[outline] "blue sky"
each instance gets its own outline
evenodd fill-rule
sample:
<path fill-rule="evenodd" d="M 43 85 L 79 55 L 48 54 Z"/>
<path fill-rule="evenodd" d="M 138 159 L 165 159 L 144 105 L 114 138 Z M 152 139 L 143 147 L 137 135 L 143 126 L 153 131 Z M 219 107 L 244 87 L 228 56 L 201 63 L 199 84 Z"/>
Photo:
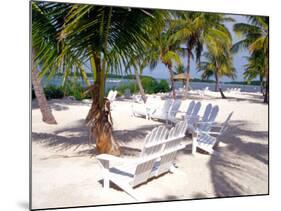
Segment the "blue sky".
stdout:
<path fill-rule="evenodd" d="M 243 50 L 245 51 L 241 51 L 233 56 L 233 59 L 234 65 L 236 69 L 236 73 L 237 77 L 236 77 L 235 81 L 244 81 L 243 77 L 244 67 L 243 67 L 247 62 L 247 61 L 244 57 L 249 55 L 248 50 Z M 169 78 L 169 74 L 167 69 L 164 65 L 159 63 L 155 69 L 151 71 L 148 67 L 144 69 L 143 74 L 144 75 L 149 75 L 156 78 L 167 79 Z M 200 74 L 197 72 L 196 68 L 195 61 L 191 61 L 191 77 L 194 78 L 200 78 Z M 226 25 L 230 31 L 232 35 L 233 41 L 233 43 L 237 42 L 239 39 L 233 31 L 232 29 L 234 23 L 227 22 Z M 238 15 L 228 15 L 231 17 L 236 21 L 234 22 L 243 22 L 247 23 L 247 21 L 246 16 Z M 232 81 L 232 79 L 224 77 L 220 80 L 224 82 L 228 81 Z M 182 58 L 182 61 L 186 68 L 186 58 Z"/>

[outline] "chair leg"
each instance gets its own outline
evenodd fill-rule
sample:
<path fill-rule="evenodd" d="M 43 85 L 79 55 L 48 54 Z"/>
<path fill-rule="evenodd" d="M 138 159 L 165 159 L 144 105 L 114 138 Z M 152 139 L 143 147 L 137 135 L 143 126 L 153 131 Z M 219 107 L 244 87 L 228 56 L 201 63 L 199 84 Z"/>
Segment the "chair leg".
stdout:
<path fill-rule="evenodd" d="M 174 174 L 178 174 L 183 176 L 187 176 L 185 175 L 187 174 L 179 170 L 173 165 L 172 165 L 169 170 L 170 172 Z"/>
<path fill-rule="evenodd" d="M 192 135 L 192 154 L 195 155 L 196 154 L 197 144 L 197 135 L 198 134 L 194 133 Z"/>
<path fill-rule="evenodd" d="M 125 182 L 118 181 L 112 178 L 111 177 L 111 181 L 121 188 L 122 189 L 133 198 L 137 201 L 142 202 L 144 201 L 144 198 L 140 195 L 135 192 L 135 190 L 133 190 L 133 188 L 127 183 L 123 183 Z"/>

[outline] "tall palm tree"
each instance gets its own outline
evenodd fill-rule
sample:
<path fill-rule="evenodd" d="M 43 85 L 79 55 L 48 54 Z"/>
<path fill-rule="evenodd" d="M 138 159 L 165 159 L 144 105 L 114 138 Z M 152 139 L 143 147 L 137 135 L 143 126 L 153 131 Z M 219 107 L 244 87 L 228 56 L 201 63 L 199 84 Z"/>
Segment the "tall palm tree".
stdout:
<path fill-rule="evenodd" d="M 225 76 L 233 78 L 235 77 L 235 69 L 232 62 L 232 58 L 226 57 L 226 56 L 222 54 L 217 56 L 208 52 L 207 52 L 203 54 L 203 59 L 198 66 L 198 71 L 202 72 L 202 76 L 201 74 L 202 79 L 208 79 L 212 76 L 216 77 L 215 78 L 216 84 L 216 91 L 219 91 L 219 81 L 222 76 Z M 222 97 L 224 98 L 223 94 Z"/>
<path fill-rule="evenodd" d="M 147 59 L 144 55 L 144 53 L 140 54 L 142 55 L 136 55 L 131 57 L 130 64 L 129 62 L 126 68 L 126 69 L 130 69 L 131 73 L 132 72 L 131 68 L 133 67 L 137 84 L 139 89 L 140 94 L 144 103 L 146 102 L 147 98 L 145 94 L 145 92 L 142 84 L 141 81 L 140 75 L 141 75 L 144 69 L 148 64 L 148 60 Z"/>
<path fill-rule="evenodd" d="M 36 98 L 38 102 L 38 105 L 42 115 L 42 121 L 48 124 L 57 124 L 57 123 L 52 113 L 52 111 L 47 101 L 46 97 L 44 93 L 43 88 L 40 82 L 40 79 L 38 75 L 38 71 L 36 65 L 34 65 L 34 61 L 32 61 L 33 65 L 32 66 L 32 70 L 31 79 L 33 88 Z"/>
<path fill-rule="evenodd" d="M 41 77 L 48 75 L 48 80 L 58 71 L 64 72 L 63 81 L 63 87 L 67 78 L 72 71 L 78 71 L 84 81 L 88 85 L 90 85 L 86 72 L 78 57 L 69 50 L 65 51 L 62 55 L 61 50 L 62 48 L 66 49 L 65 43 L 61 42 L 59 46 L 59 41 L 58 32 L 62 29 L 64 22 L 64 18 L 70 9 L 71 8 L 69 4 L 52 3 L 44 2 L 32 2 L 32 66 L 32 80 L 35 93 L 43 117 L 43 121 L 53 124 L 56 123 L 55 119 L 52 114 L 51 110 L 46 101 L 43 90 L 40 83 Z M 38 70 L 40 66 L 40 72 Z"/>
<path fill-rule="evenodd" d="M 231 52 L 232 42 L 232 38 L 230 33 L 224 26 L 220 29 L 212 31 L 206 39 L 207 43 L 206 46 L 208 51 L 204 55 L 205 61 L 199 63 L 199 71 L 202 71 L 202 78 L 208 78 L 213 75 L 215 77 L 216 85 L 216 91 L 220 91 L 222 98 L 226 98 L 225 97 L 219 85 L 219 80 L 221 76 L 225 76 L 235 78 L 235 69 L 233 65 L 233 61 Z"/>
<path fill-rule="evenodd" d="M 265 94 L 263 88 L 264 84 L 263 83 L 265 73 L 264 72 L 264 56 L 265 58 L 263 51 L 254 51 L 251 56 L 247 56 L 246 58 L 248 61 L 248 62 L 245 66 L 244 64 L 245 70 L 244 74 L 243 72 L 244 78 L 248 83 L 249 83 L 256 78 L 259 77 L 260 81 L 260 83 L 261 93 Z"/>
<path fill-rule="evenodd" d="M 185 97 L 187 97 L 188 89 L 189 85 L 190 71 L 190 65 L 191 61 L 196 55 L 196 62 L 199 63 L 201 55 L 203 51 L 203 46 L 208 43 L 210 36 L 220 36 L 220 33 L 224 33 L 227 30 L 223 23 L 227 21 L 232 21 L 232 19 L 221 14 L 206 13 L 200 12 L 177 12 L 175 16 L 179 17 L 172 21 L 172 27 L 175 31 L 174 39 L 181 41 L 186 45 L 185 49 L 187 53 L 186 86 L 185 93 Z"/>
<path fill-rule="evenodd" d="M 150 34 L 151 45 L 150 48 L 147 48 L 149 53 L 148 52 L 150 63 L 151 70 L 152 69 L 154 69 L 159 61 L 166 66 L 169 72 L 172 94 L 173 98 L 175 99 L 176 97 L 174 81 L 174 77 L 173 64 L 181 65 L 182 64 L 180 56 L 178 52 L 180 49 L 179 43 L 178 41 L 174 39 L 173 31 L 169 29 L 169 25 L 167 25 L 168 20 L 169 16 L 167 16 L 165 22 L 161 24 L 158 24 L 158 27 L 154 26 L 153 30 Z"/>
<path fill-rule="evenodd" d="M 241 40 L 234 44 L 232 48 L 233 52 L 237 52 L 241 49 L 248 49 L 252 57 L 256 57 L 256 52 L 261 51 L 263 56 L 263 76 L 265 80 L 266 85 L 265 86 L 266 92 L 265 90 L 264 102 L 268 104 L 269 92 L 269 21 L 268 17 L 263 16 L 249 16 L 248 19 L 248 23 L 236 23 L 233 28 L 236 33 L 243 36 Z"/>
<path fill-rule="evenodd" d="M 39 76 L 39 70 L 38 72 L 39 65 L 37 61 L 38 54 L 42 54 L 40 48 L 46 49 L 50 53 L 53 48 L 49 48 L 50 50 L 47 48 L 51 46 L 50 38 L 54 33 L 53 28 L 52 28 L 48 19 L 44 14 L 40 7 L 33 3 L 32 4 L 32 61 L 32 65 L 31 76 L 32 84 L 36 98 L 38 102 L 39 108 L 41 112 L 43 121 L 49 124 L 57 124 L 57 123 L 52 113 L 52 111 L 48 103 L 44 93 L 43 88 L 41 84 L 41 79 Z M 48 30 L 50 31 L 44 36 L 40 33 L 47 31 Z"/>
<path fill-rule="evenodd" d="M 121 71 L 124 66 L 130 61 L 130 55 L 134 55 L 136 51 L 144 51 L 145 43 L 149 42 L 149 35 L 146 30 L 153 27 L 157 22 L 156 18 L 161 18 L 161 12 L 150 10 L 110 7 L 89 5 L 63 4 L 57 5 L 53 3 L 43 3 L 47 13 L 46 17 L 51 17 L 52 25 L 55 29 L 56 33 L 56 43 L 58 47 L 51 64 L 52 69 L 49 73 L 50 77 L 61 66 L 66 75 L 68 70 L 77 69 L 90 60 L 91 71 L 93 72 L 94 84 L 88 87 L 87 92 L 92 95 L 93 102 L 86 118 L 86 123 L 90 126 L 92 137 L 96 138 L 96 145 L 98 153 L 105 153 L 119 155 L 121 150 L 118 145 L 114 140 L 112 133 L 113 127 L 111 119 L 109 102 L 105 97 L 105 83 L 107 72 Z M 42 74 L 47 73 L 51 66 L 45 62 Z"/>

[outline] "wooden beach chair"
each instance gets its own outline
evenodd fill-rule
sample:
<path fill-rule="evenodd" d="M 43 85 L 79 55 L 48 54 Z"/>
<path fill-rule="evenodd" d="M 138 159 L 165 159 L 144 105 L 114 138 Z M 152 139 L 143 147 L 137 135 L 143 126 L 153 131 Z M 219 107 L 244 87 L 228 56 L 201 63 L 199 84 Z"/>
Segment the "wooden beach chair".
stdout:
<path fill-rule="evenodd" d="M 231 112 L 227 117 L 225 121 L 220 125 L 213 125 L 215 124 L 209 125 L 207 122 L 207 127 L 204 127 L 198 128 L 194 131 L 193 132 L 192 154 L 195 154 L 197 148 L 203 149 L 203 150 L 209 152 L 207 153 L 213 154 L 214 152 L 214 146 L 218 146 L 219 142 L 219 137 L 223 135 L 227 131 L 229 123 L 230 120 L 233 114 L 233 112 Z"/>
<path fill-rule="evenodd" d="M 107 96 L 107 99 L 111 102 L 109 103 L 113 103 L 113 102 L 116 98 L 117 94 L 117 90 L 113 91 L 114 90 L 110 90 Z"/>
<path fill-rule="evenodd" d="M 191 132 L 200 129 L 198 130 L 206 131 L 210 129 L 213 124 L 215 124 L 215 121 L 218 114 L 219 108 L 216 104 L 216 106 L 213 106 L 211 103 L 206 106 L 206 107 L 203 115 L 201 119 L 199 118 L 196 120 L 192 122 L 189 122 L 188 128 Z"/>
<path fill-rule="evenodd" d="M 146 103 L 133 103 L 131 106 L 131 108 L 133 116 L 143 116 L 147 119 L 150 119 L 150 114 L 156 110 L 159 106 L 160 103 L 161 105 L 161 99 L 154 97 L 148 97 L 146 101 Z"/>
<path fill-rule="evenodd" d="M 129 159 L 117 157 L 111 155 L 105 154 L 98 155 L 96 158 L 99 160 L 103 167 L 103 184 L 104 188 L 109 188 L 109 182 L 111 181 L 126 192 L 136 200 L 141 201 L 145 199 L 133 189 L 137 186 L 147 182 L 150 178 L 158 176 L 168 172 L 176 173 L 174 162 L 178 151 L 186 147 L 180 143 L 182 139 L 185 135 L 185 131 L 187 127 L 187 123 L 183 121 L 176 124 L 176 126 L 169 130 L 162 126 L 160 126 L 152 130 L 146 137 L 144 146 L 138 158 L 134 159 Z"/>
<path fill-rule="evenodd" d="M 198 114 L 201 107 L 201 103 L 199 102 L 196 103 L 195 101 L 191 101 L 188 106 L 186 112 L 177 111 L 179 112 L 177 113 L 182 113 L 181 119 L 177 119 L 175 118 L 171 120 L 174 124 L 175 123 L 182 120 L 183 119 L 187 121 L 188 123 L 188 125 L 192 124 L 199 119 L 199 118 Z"/>
<path fill-rule="evenodd" d="M 172 105 L 174 104 L 174 100 L 170 99 L 166 99 L 165 101 L 164 99 L 164 103 L 159 103 L 157 108 L 153 111 L 150 111 L 149 116 L 150 119 L 154 119 L 163 120 L 167 123 L 168 123 L 169 113 L 171 110 Z"/>

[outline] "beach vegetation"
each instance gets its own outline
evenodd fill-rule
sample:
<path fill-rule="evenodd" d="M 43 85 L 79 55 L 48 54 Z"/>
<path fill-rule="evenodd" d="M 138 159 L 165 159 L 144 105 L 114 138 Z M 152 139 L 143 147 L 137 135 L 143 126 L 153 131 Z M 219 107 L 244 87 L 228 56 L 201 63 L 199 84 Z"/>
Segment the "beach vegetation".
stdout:
<path fill-rule="evenodd" d="M 262 87 L 264 84 L 265 89 L 264 94 L 264 102 L 268 104 L 269 96 L 269 21 L 268 17 L 264 16 L 263 17 L 259 16 L 248 16 L 248 23 L 238 23 L 234 24 L 233 30 L 235 31 L 238 36 L 243 37 L 239 41 L 234 44 L 231 50 L 236 53 L 242 50 L 246 49 L 250 52 L 250 56 L 248 59 L 248 63 L 246 66 L 244 75 L 246 80 L 249 81 L 253 80 L 255 76 L 259 75 Z"/>

